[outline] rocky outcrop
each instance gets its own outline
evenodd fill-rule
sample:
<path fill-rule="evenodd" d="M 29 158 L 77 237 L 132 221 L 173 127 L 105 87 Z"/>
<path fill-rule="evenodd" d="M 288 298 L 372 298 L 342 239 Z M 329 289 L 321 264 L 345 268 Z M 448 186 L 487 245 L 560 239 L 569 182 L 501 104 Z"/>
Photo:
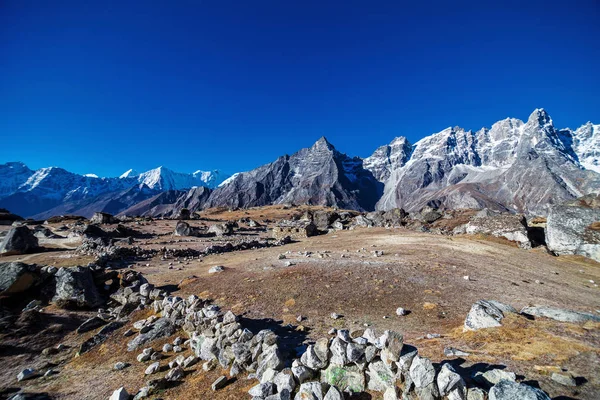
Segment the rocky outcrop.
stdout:
<path fill-rule="evenodd" d="M 13 254 L 24 254 L 32 251 L 38 248 L 38 240 L 30 229 L 26 226 L 18 226 L 10 229 L 7 235 L 5 236 L 0 244 L 0 254 L 10 255 Z"/>
<path fill-rule="evenodd" d="M 548 248 L 558 254 L 576 254 L 591 258 L 600 262 L 600 195 L 589 195 L 578 199 L 564 203 L 564 204 L 552 207 L 547 219 L 546 232 L 546 241 Z"/>

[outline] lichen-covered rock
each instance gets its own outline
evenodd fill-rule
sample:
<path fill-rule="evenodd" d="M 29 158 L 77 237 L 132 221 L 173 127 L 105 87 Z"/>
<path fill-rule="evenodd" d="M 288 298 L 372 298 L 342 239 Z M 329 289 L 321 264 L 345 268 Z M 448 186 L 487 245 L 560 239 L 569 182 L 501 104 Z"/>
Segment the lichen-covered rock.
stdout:
<path fill-rule="evenodd" d="M 528 385 L 507 380 L 502 380 L 491 388 L 489 394 L 489 400 L 550 400 L 549 396 L 539 389 L 532 387 Z"/>
<path fill-rule="evenodd" d="M 346 392 L 351 392 L 353 393 L 365 391 L 365 376 L 362 370 L 355 365 L 349 365 L 345 366 L 330 364 L 328 368 L 321 371 L 321 381 L 337 387 Z"/>

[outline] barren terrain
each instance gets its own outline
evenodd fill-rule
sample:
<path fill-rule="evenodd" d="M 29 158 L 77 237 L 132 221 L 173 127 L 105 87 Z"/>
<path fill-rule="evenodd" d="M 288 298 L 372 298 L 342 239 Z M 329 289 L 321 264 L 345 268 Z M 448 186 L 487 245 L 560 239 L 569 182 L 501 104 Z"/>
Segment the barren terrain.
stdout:
<path fill-rule="evenodd" d="M 532 320 L 516 315 L 508 316 L 501 328 L 462 333 L 462 324 L 472 304 L 479 299 L 494 299 L 519 308 L 531 305 L 546 305 L 600 314 L 600 290 L 594 282 L 600 282 L 600 264 L 579 256 L 553 256 L 541 249 L 524 250 L 505 240 L 480 236 L 446 236 L 416 232 L 401 228 L 356 228 L 298 240 L 283 246 L 216 254 L 190 259 L 163 259 L 157 257 L 123 266 L 142 272 L 149 282 L 182 297 L 195 294 L 243 316 L 243 324 L 256 329 L 272 328 L 285 337 L 284 346 L 292 356 L 304 344 L 326 335 L 330 328 L 363 329 L 368 326 L 381 330 L 389 329 L 404 333 L 405 343 L 417 346 L 420 353 L 438 362 L 445 358 L 443 348 L 454 347 L 469 352 L 471 356 L 455 359 L 454 365 L 466 371 L 476 365 L 503 365 L 556 398 L 594 399 L 600 396 L 600 323 L 572 324 L 543 319 Z M 36 393 L 46 393 L 57 399 L 106 399 L 117 387 L 124 386 L 133 394 L 145 383 L 144 365 L 135 360 L 137 353 L 125 350 L 128 339 L 121 334 L 135 321 L 150 314 L 146 309 L 130 316 L 130 323 L 113 334 L 106 343 L 80 357 L 73 357 L 79 344 L 94 333 L 78 334 L 73 331 L 90 313 L 66 311 L 49 306 L 42 311 L 43 321 L 32 324 L 40 329 L 24 328 L 21 335 L 0 335 L 0 389 L 6 398 L 17 386 Z M 164 391 L 160 397 L 166 399 L 230 399 L 249 398 L 246 391 L 256 383 L 243 375 L 220 391 L 212 392 L 209 386 L 223 371 L 205 372 L 198 363 L 182 383 Z M 189 248 L 201 250 L 210 244 L 222 243 L 230 239 L 173 236 L 176 220 L 157 221 L 126 224 L 150 236 L 133 243 L 144 248 Z M 204 213 L 205 221 L 189 221 L 191 226 L 210 225 L 216 220 L 235 220 L 247 216 L 263 224 L 291 215 L 280 206 L 231 212 L 223 210 Z M 76 253 L 67 246 L 53 246 L 54 250 L 32 255 L 2 257 L 1 261 L 25 260 L 29 263 L 58 266 L 85 265 L 93 259 Z M 52 377 L 16 383 L 17 372 L 33 365 L 39 370 L 54 364 L 58 373 Z M 576 377 L 581 385 L 568 389 L 549 379 L 551 372 L 567 369 Z M 238 233 L 237 238 L 269 237 L 269 231 L 248 228 Z M 69 351 L 49 356 L 40 355 L 42 348 L 65 343 Z M 130 362 L 132 366 L 122 371 L 111 370 L 116 361 Z M 208 274 L 209 267 L 218 265 L 226 267 L 222 273 Z M 395 311 L 399 306 L 411 311 L 407 316 L 397 316 Z M 368 393 L 365 398 L 381 399 L 381 393 Z M 170 338 L 151 343 L 157 349 Z M 440 334 L 439 338 L 427 339 L 426 334 Z M 333 320 L 330 313 L 340 314 L 342 318 Z"/>

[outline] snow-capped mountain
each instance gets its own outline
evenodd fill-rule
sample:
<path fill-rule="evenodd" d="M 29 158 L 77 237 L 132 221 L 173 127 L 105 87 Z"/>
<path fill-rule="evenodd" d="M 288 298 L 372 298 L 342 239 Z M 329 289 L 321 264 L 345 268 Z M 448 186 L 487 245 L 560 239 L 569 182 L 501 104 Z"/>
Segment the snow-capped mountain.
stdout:
<path fill-rule="evenodd" d="M 589 122 L 574 131 L 568 130 L 572 138 L 572 147 L 575 153 L 577 154 L 579 162 L 584 168 L 600 173 L 600 125 L 595 125 Z"/>
<path fill-rule="evenodd" d="M 101 211 L 173 216 L 182 208 L 197 210 L 208 207 L 245 207 L 284 203 L 323 205 L 362 210 L 384 210 L 400 207 L 410 212 L 417 211 L 426 205 L 450 208 L 487 208 L 530 214 L 546 215 L 550 206 L 590 193 L 600 192 L 600 126 L 589 122 L 575 130 L 555 128 L 553 121 L 545 110 L 536 108 L 526 121 L 509 118 L 494 123 L 491 127 L 473 131 L 452 127 L 426 137 L 412 144 L 404 137 L 395 138 L 390 144 L 380 147 L 368 158 L 351 157 L 339 152 L 323 137 L 312 146 L 279 158 L 269 164 L 228 177 L 217 171 L 197 171 L 190 174 L 180 173 L 161 167 L 140 174 L 131 169 L 117 178 L 100 178 L 93 174 L 79 175 L 54 167 L 33 171 L 21 163 L 0 164 L 0 207 L 24 216 L 45 216 L 69 212 L 86 216 L 96 211 Z"/>
<path fill-rule="evenodd" d="M 56 167 L 42 168 L 34 172 L 21 163 L 7 163 L 0 166 L 0 207 L 6 208 L 17 214 L 25 216 L 34 216 L 52 210 L 58 212 L 67 203 L 69 212 L 78 213 L 79 205 L 88 204 L 91 200 L 101 196 L 107 200 L 107 194 L 117 194 L 126 190 L 133 188 L 139 192 L 136 196 L 129 195 L 126 199 L 140 201 L 166 190 L 183 190 L 198 186 L 207 186 L 214 187 L 227 177 L 218 171 L 203 172 L 199 171 L 189 174 L 175 172 L 163 167 L 157 168 L 141 174 L 137 174 L 132 170 L 128 171 L 119 178 L 101 178 L 93 174 L 80 175 Z M 120 211 L 133 205 L 123 201 Z"/>
<path fill-rule="evenodd" d="M 508 118 L 475 132 L 456 127 L 447 129 L 422 139 L 413 145 L 410 157 L 406 160 L 406 150 L 402 146 L 390 155 L 382 155 L 381 148 L 365 161 L 365 165 L 382 178 L 385 185 L 384 193 L 376 207 L 383 210 L 398 207 L 411 211 L 418 210 L 426 204 L 451 208 L 478 208 L 487 207 L 531 214 L 545 214 L 550 206 L 600 189 L 600 176 L 593 167 L 599 165 L 599 150 L 597 126 L 587 124 L 575 131 L 556 129 L 550 116 L 542 109 L 536 109 L 530 116 L 527 122 Z M 395 157 L 401 161 L 389 163 L 390 157 Z M 396 138 L 392 143 L 402 142 L 403 138 Z M 384 165 L 384 173 L 379 172 Z"/>
<path fill-rule="evenodd" d="M 0 164 L 0 198 L 5 197 L 13 193 L 35 173 L 23 163 L 19 162 L 9 162 L 5 164 Z"/>
<path fill-rule="evenodd" d="M 217 187 L 226 177 L 219 170 L 209 171 L 203 171 L 199 170 L 191 174 L 175 172 L 162 166 L 135 176 L 130 173 L 126 178 L 136 178 L 138 183 L 145 185 L 152 189 L 157 189 L 162 191 L 171 190 L 178 190 L 201 186 L 212 188 Z M 131 170 L 122 175 L 127 174 Z"/>

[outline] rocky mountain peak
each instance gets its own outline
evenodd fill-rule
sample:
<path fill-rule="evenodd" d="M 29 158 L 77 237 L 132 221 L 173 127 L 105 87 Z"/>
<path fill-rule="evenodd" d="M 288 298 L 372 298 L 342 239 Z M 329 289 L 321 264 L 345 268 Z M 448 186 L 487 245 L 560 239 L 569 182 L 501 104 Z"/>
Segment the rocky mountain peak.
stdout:
<path fill-rule="evenodd" d="M 310 150 L 324 151 L 323 150 L 335 151 L 335 147 L 329 142 L 325 136 L 321 136 L 313 145 Z"/>
<path fill-rule="evenodd" d="M 543 127 L 548 126 L 553 126 L 553 122 L 551 118 L 544 108 L 536 108 L 529 117 L 527 124 L 530 125 Z"/>

